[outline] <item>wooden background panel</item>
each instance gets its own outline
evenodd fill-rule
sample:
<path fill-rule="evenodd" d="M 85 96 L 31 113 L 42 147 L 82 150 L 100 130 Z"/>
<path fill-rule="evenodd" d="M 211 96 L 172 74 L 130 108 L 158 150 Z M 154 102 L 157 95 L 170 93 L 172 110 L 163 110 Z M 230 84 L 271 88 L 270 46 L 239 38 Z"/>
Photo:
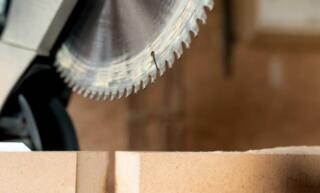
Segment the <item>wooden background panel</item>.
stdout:
<path fill-rule="evenodd" d="M 74 121 L 75 126 L 77 129 L 80 145 L 83 150 L 126 150 L 128 147 L 128 131 L 127 122 L 128 116 L 127 101 L 121 100 L 114 102 L 97 102 L 87 99 L 75 94 L 72 98 L 71 103 L 69 107 L 70 114 Z"/>
<path fill-rule="evenodd" d="M 187 129 L 189 138 L 188 149 L 195 150 L 210 150 L 214 149 L 235 150 L 242 150 L 256 148 L 260 148 L 291 145 L 315 145 L 319 144 L 320 110 L 320 81 L 319 77 L 320 73 L 320 57 L 315 53 L 279 53 L 275 54 L 261 50 L 254 50 L 241 45 L 235 49 L 234 64 L 234 76 L 230 79 L 226 81 L 222 81 L 219 85 L 213 84 L 213 88 L 216 92 L 211 101 L 206 103 L 206 111 L 199 110 L 202 114 L 188 119 L 190 127 Z"/>

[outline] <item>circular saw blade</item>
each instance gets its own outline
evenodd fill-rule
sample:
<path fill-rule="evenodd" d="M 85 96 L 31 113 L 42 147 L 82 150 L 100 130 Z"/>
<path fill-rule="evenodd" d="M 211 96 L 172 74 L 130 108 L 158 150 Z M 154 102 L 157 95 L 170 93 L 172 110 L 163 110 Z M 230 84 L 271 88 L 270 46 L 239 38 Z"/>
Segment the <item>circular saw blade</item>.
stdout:
<path fill-rule="evenodd" d="M 165 72 L 167 68 L 172 66 L 175 60 L 181 56 L 183 51 L 183 44 L 188 48 L 191 41 L 191 33 L 196 36 L 199 30 L 198 24 L 199 20 L 204 23 L 206 19 L 206 8 L 210 10 L 213 8 L 213 0 L 118 0 L 83 0 L 84 9 L 79 15 L 76 23 L 70 33 L 66 41 L 58 53 L 56 64 L 61 75 L 69 85 L 76 91 L 84 96 L 100 100 L 120 98 L 137 92 L 155 80 L 159 74 L 161 75 Z"/>

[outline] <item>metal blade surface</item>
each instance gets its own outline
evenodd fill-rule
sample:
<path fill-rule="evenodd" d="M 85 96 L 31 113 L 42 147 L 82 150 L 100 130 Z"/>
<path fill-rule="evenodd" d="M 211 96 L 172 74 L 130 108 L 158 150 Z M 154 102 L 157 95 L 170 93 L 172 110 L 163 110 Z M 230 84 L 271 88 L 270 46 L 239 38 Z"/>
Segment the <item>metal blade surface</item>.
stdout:
<path fill-rule="evenodd" d="M 83 0 L 84 8 L 80 14 L 78 19 L 65 43 L 58 54 L 57 61 L 58 69 L 69 85 L 83 95 L 98 99 L 112 99 L 121 97 L 136 92 L 155 80 L 158 74 L 162 75 L 168 67 L 171 67 L 175 60 L 180 57 L 183 51 L 182 43 L 188 47 L 191 41 L 191 32 L 195 35 L 199 34 L 198 19 L 205 23 L 206 17 L 206 12 L 205 7 L 211 10 L 213 7 L 213 0 L 93 0 Z"/>

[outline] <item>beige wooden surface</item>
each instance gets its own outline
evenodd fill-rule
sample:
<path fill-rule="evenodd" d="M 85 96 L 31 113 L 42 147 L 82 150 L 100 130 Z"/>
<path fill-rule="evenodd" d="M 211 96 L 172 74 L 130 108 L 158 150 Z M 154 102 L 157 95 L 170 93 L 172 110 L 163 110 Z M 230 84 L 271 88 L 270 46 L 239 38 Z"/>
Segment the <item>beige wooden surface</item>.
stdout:
<path fill-rule="evenodd" d="M 286 148 L 281 150 L 271 150 L 248 152 L 202 152 L 196 153 L 192 152 L 186 153 L 177 152 L 173 153 L 163 152 L 121 152 L 116 154 L 117 165 L 116 168 L 116 193 L 159 193 L 163 192 L 170 193 L 184 192 L 193 193 L 278 193 L 318 193 L 320 186 L 319 182 L 320 172 L 319 164 L 320 159 L 319 152 L 319 148 Z"/>
<path fill-rule="evenodd" d="M 77 164 L 76 161 L 77 153 L 56 153 L 52 154 L 46 153 L 41 153 L 37 154 L 31 153 L 0 153 L 0 182 L 1 192 L 20 193 L 22 192 L 27 193 L 40 193 L 44 192 L 51 193 L 76 193 L 76 168 Z"/>

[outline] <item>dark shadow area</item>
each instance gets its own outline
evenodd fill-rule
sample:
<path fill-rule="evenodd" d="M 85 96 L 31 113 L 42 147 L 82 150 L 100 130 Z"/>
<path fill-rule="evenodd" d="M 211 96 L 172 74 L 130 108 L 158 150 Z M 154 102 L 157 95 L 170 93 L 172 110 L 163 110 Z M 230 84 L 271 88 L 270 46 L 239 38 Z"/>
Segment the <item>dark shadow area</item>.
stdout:
<path fill-rule="evenodd" d="M 305 156 L 301 156 L 301 159 L 293 159 L 290 161 L 286 161 L 286 165 L 282 166 L 285 168 L 284 171 L 288 171 L 288 173 L 284 172 L 283 181 L 283 192 L 286 193 L 319 193 L 320 191 L 320 170 L 318 166 L 317 165 L 316 156 L 311 156 L 307 158 Z"/>

